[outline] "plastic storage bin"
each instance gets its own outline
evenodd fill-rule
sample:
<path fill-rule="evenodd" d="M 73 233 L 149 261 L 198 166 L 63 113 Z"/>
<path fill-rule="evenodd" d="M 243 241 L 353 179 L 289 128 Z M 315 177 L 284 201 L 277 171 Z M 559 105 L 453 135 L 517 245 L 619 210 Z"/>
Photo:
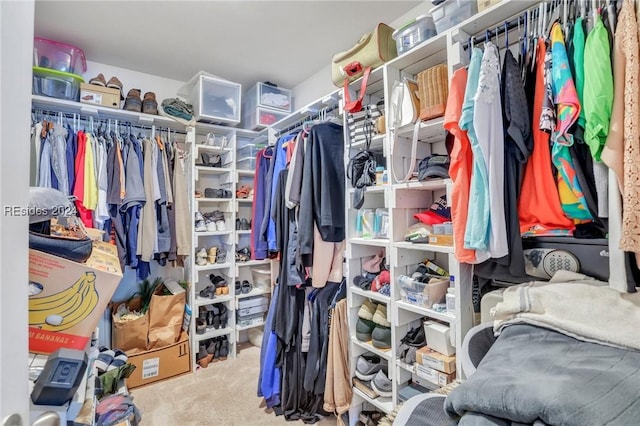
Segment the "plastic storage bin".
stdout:
<path fill-rule="evenodd" d="M 259 82 L 249 89 L 245 95 L 245 109 L 248 110 L 258 107 L 264 107 L 282 110 L 282 111 L 291 112 L 292 108 L 292 94 L 291 90 L 278 87 L 264 83 Z"/>
<path fill-rule="evenodd" d="M 36 37 L 34 40 L 34 67 L 47 68 L 67 73 L 75 74 L 81 76 L 85 73 L 87 69 L 85 56 L 83 50 L 75 46 L 63 43 L 42 38 Z"/>
<path fill-rule="evenodd" d="M 37 67 L 33 67 L 33 85 L 32 89 L 34 94 L 73 101 L 79 101 L 80 87 L 83 80 L 79 75 L 58 71 L 52 69 Z"/>
<path fill-rule="evenodd" d="M 249 143 L 237 149 L 237 157 L 240 158 L 255 157 L 260 150 L 267 146 L 263 144 L 253 144 Z"/>
<path fill-rule="evenodd" d="M 251 268 L 251 272 L 254 286 L 263 290 L 268 290 L 271 286 L 271 272 L 270 268 Z"/>
<path fill-rule="evenodd" d="M 395 40 L 398 53 L 398 55 L 410 50 L 422 42 L 436 35 L 437 33 L 433 18 L 429 15 L 422 15 L 393 32 L 392 37 Z"/>
<path fill-rule="evenodd" d="M 288 113 L 284 111 L 261 107 L 256 107 L 255 109 L 249 110 L 245 110 L 245 114 L 243 120 L 243 126 L 245 129 L 254 130 L 262 129 L 272 125 L 278 121 L 286 117 Z"/>
<path fill-rule="evenodd" d="M 402 301 L 428 308 L 432 308 L 433 304 L 442 302 L 445 298 L 449 286 L 449 282 L 447 278 L 430 283 L 424 283 L 406 276 L 402 276 L 398 279 L 400 286 L 400 290 Z"/>
<path fill-rule="evenodd" d="M 446 0 L 439 5 L 432 8 L 430 12 L 433 18 L 437 33 L 439 34 L 464 21 L 477 13 L 477 1 L 461 0 Z"/>
<path fill-rule="evenodd" d="M 239 124 L 241 117 L 241 85 L 203 72 L 200 72 L 178 90 L 178 95 L 188 100 L 193 106 L 196 121 L 218 124 L 232 125 L 234 126 Z"/>
<path fill-rule="evenodd" d="M 245 158 L 239 159 L 237 162 L 237 169 L 240 170 L 251 170 L 251 171 L 255 170 L 256 162 L 256 161 L 255 157 L 247 157 Z"/>

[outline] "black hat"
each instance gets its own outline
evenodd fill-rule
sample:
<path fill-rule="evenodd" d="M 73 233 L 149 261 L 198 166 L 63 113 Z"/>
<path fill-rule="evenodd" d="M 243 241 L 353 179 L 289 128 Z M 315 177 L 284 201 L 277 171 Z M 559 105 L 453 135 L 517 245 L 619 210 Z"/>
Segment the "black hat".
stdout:
<path fill-rule="evenodd" d="M 449 178 L 449 172 L 450 160 L 448 155 L 439 155 L 435 154 L 427 157 L 420 161 L 418 165 L 418 178 L 420 181 L 425 180 L 428 178 Z"/>

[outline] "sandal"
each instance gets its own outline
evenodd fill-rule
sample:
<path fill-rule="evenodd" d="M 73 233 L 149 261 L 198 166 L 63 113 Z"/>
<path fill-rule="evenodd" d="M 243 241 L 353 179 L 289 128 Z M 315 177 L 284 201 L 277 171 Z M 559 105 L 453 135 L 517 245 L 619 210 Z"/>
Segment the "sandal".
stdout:
<path fill-rule="evenodd" d="M 203 197 L 203 193 L 200 191 L 198 191 L 196 190 L 194 195 L 196 199 L 197 198 L 201 198 Z"/>
<path fill-rule="evenodd" d="M 209 248 L 208 253 L 208 261 L 210 264 L 214 264 L 216 263 L 217 253 L 217 247 L 213 246 L 214 247 Z"/>
<path fill-rule="evenodd" d="M 199 292 L 200 297 L 213 299 L 215 296 L 215 288 L 213 285 L 209 285 Z"/>
<path fill-rule="evenodd" d="M 250 190 L 251 191 L 252 191 L 251 187 L 247 185 L 242 185 L 236 192 L 236 194 L 237 198 L 241 198 L 245 199 L 249 197 Z"/>
<path fill-rule="evenodd" d="M 253 286 L 249 281 L 245 280 L 242 283 L 241 288 L 241 292 L 242 294 L 246 294 L 250 293 L 253 289 Z"/>

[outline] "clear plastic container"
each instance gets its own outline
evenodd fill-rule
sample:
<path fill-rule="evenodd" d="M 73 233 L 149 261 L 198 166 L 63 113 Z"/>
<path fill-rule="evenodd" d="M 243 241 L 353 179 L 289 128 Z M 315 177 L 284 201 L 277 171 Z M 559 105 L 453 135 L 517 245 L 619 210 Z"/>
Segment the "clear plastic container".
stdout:
<path fill-rule="evenodd" d="M 387 209 L 383 208 L 378 208 L 375 213 L 374 232 L 375 238 L 388 238 L 389 222 L 389 214 Z"/>
<path fill-rule="evenodd" d="M 407 276 L 400 276 L 398 279 L 402 301 L 413 304 L 430 308 L 435 304 L 444 300 L 447 293 L 447 289 L 449 284 L 447 279 L 440 280 L 430 283 L 423 283 Z"/>
<path fill-rule="evenodd" d="M 438 34 L 442 33 L 456 25 L 466 20 L 477 13 L 477 2 L 468 0 L 445 0 L 444 2 L 432 8 L 430 12 L 433 19 Z"/>
<path fill-rule="evenodd" d="M 188 100 L 193 106 L 196 121 L 218 124 L 236 125 L 240 123 L 241 115 L 241 85 L 201 71 L 188 82 L 179 89 L 177 94 Z"/>
<path fill-rule="evenodd" d="M 247 91 L 245 95 L 245 109 L 250 110 L 259 107 L 264 107 L 282 110 L 288 112 L 292 111 L 292 94 L 291 90 L 275 86 L 261 82 L 258 82 Z"/>
<path fill-rule="evenodd" d="M 80 87 L 83 79 L 77 75 L 46 68 L 34 67 L 33 70 L 33 87 L 32 85 L 33 94 L 38 95 L 52 97 L 72 101 L 79 101 Z"/>
<path fill-rule="evenodd" d="M 392 37 L 396 43 L 398 55 L 410 50 L 419 44 L 437 34 L 433 18 L 429 15 L 421 15 L 393 32 Z"/>
<path fill-rule="evenodd" d="M 251 268 L 251 272 L 253 281 L 253 285 L 258 288 L 265 290 L 268 290 L 271 286 L 271 272 L 270 268 Z"/>
<path fill-rule="evenodd" d="M 250 144 L 252 143 L 244 145 L 240 148 L 237 149 L 237 158 L 255 157 L 260 150 L 266 147 L 266 145 L 262 144 Z"/>
<path fill-rule="evenodd" d="M 362 216 L 362 238 L 372 239 L 375 236 L 374 231 L 375 212 L 371 209 L 365 209 Z"/>
<path fill-rule="evenodd" d="M 34 37 L 34 67 L 45 68 L 67 73 L 75 74 L 81 76 L 85 73 L 87 69 L 85 56 L 83 50 L 75 46 L 43 38 Z"/>
<path fill-rule="evenodd" d="M 261 107 L 256 107 L 255 109 L 249 110 L 245 110 L 245 113 L 243 117 L 243 128 L 250 130 L 256 130 L 263 129 L 272 125 L 283 118 L 287 117 L 288 113 L 284 111 Z"/>
<path fill-rule="evenodd" d="M 248 157 L 238 160 L 236 166 L 238 170 L 248 170 L 252 171 L 255 170 L 256 164 L 256 158 L 254 157 Z"/>

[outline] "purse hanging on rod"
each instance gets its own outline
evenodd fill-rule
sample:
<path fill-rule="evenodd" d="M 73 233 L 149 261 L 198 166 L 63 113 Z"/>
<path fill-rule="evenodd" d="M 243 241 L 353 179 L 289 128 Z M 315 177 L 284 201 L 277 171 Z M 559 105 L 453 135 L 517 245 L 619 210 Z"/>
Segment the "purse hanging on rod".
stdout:
<path fill-rule="evenodd" d="M 420 127 L 420 107 L 421 103 L 418 94 L 418 85 L 416 81 L 406 78 L 401 81 L 396 81 L 393 85 L 389 110 L 386 119 L 386 123 L 390 128 L 392 136 L 392 142 L 389 168 L 390 167 L 394 180 L 399 183 L 403 183 L 411 179 L 417 160 L 417 147 L 418 135 Z M 407 173 L 403 178 L 398 178 L 394 165 L 393 159 L 396 147 L 399 143 L 399 139 L 398 134 L 400 129 L 414 123 L 410 161 Z"/>

